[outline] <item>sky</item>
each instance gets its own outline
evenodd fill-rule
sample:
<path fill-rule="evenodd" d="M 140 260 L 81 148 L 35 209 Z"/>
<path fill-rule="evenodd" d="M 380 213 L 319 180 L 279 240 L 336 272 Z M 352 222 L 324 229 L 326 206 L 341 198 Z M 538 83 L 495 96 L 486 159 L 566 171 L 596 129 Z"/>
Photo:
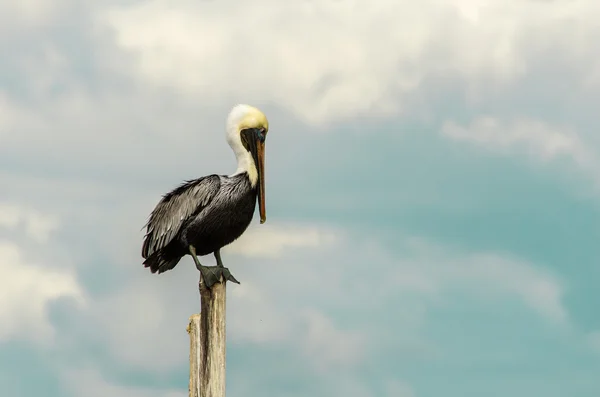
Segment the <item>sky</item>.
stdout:
<path fill-rule="evenodd" d="M 189 339 L 185 329 L 190 315 L 199 311 L 198 274 L 189 255 L 172 271 L 154 276 L 141 263 L 142 228 L 161 195 L 185 180 L 213 173 L 230 174 L 236 170 L 235 157 L 225 141 L 225 118 L 235 103 L 256 105 L 268 115 L 270 128 L 266 146 L 267 223 L 260 225 L 257 216 L 244 236 L 223 250 L 223 261 L 242 284 L 227 287 L 227 395 L 231 397 L 438 397 L 563 396 L 592 397 L 600 396 L 600 288 L 600 141 L 597 105 L 600 101 L 600 3 L 595 0 L 332 0 L 283 2 L 271 0 L 108 0 L 100 2 L 77 0 L 0 0 L 0 391 L 11 397 L 187 397 Z M 210 266 L 215 260 L 208 255 L 200 259 Z"/>

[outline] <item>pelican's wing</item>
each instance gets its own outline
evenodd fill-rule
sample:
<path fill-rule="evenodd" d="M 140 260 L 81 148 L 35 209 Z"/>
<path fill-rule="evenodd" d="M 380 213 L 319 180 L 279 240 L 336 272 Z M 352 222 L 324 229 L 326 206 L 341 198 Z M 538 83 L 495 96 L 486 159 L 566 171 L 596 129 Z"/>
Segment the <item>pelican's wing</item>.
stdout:
<path fill-rule="evenodd" d="M 152 212 L 148 221 L 145 227 L 147 229 L 142 249 L 142 257 L 145 259 L 171 242 L 182 226 L 190 217 L 202 211 L 212 200 L 220 188 L 220 177 L 217 175 L 212 175 L 193 180 L 187 181 L 163 197 Z"/>

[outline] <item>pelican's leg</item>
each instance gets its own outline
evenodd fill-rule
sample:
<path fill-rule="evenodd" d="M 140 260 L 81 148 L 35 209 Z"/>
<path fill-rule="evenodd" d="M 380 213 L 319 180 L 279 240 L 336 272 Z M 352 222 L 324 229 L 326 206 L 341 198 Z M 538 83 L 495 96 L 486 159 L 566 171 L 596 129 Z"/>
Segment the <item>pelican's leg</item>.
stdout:
<path fill-rule="evenodd" d="M 215 257 L 217 262 L 217 266 L 222 267 L 224 267 L 220 254 L 220 250 L 219 249 L 215 251 L 214 254 Z"/>
<path fill-rule="evenodd" d="M 195 248 L 191 244 L 189 247 L 189 251 L 194 261 L 197 268 L 200 272 L 204 281 L 205 285 L 210 289 L 215 283 L 220 282 L 221 275 L 225 281 L 230 281 L 240 284 L 231 274 L 228 269 L 221 266 L 205 266 L 201 265 L 199 260 L 197 257 Z"/>
<path fill-rule="evenodd" d="M 193 259 L 198 270 L 201 271 L 202 271 L 201 269 L 205 266 L 202 266 L 198 258 L 197 257 L 195 247 L 191 245 L 189 245 L 189 251 Z"/>
<path fill-rule="evenodd" d="M 238 280 L 230 273 L 229 269 L 224 267 L 220 254 L 220 250 L 218 248 L 214 253 L 215 258 L 217 262 L 217 267 L 221 268 L 222 269 L 224 278 L 225 278 L 230 281 L 240 284 Z"/>

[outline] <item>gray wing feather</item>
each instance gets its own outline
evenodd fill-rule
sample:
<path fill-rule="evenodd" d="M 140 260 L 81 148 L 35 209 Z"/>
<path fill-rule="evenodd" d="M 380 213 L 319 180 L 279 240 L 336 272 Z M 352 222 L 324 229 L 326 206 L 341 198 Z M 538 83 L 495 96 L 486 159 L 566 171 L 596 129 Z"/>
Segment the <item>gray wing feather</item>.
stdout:
<path fill-rule="evenodd" d="M 208 206 L 219 190 L 221 184 L 219 175 L 212 175 L 186 182 L 164 196 L 152 212 L 148 221 L 145 226 L 147 230 L 142 250 L 142 257 L 146 259 L 155 252 L 163 248 L 172 241 L 183 225 L 191 216 L 198 213 Z"/>

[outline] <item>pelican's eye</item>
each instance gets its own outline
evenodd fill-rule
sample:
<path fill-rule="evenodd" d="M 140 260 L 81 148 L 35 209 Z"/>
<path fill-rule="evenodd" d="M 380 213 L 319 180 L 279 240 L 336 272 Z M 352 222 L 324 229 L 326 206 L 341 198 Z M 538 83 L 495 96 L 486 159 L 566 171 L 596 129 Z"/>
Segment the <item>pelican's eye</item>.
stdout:
<path fill-rule="evenodd" d="M 256 133 L 259 140 L 264 143 L 266 138 L 266 132 L 265 128 L 259 128 L 261 129 L 256 129 Z"/>

